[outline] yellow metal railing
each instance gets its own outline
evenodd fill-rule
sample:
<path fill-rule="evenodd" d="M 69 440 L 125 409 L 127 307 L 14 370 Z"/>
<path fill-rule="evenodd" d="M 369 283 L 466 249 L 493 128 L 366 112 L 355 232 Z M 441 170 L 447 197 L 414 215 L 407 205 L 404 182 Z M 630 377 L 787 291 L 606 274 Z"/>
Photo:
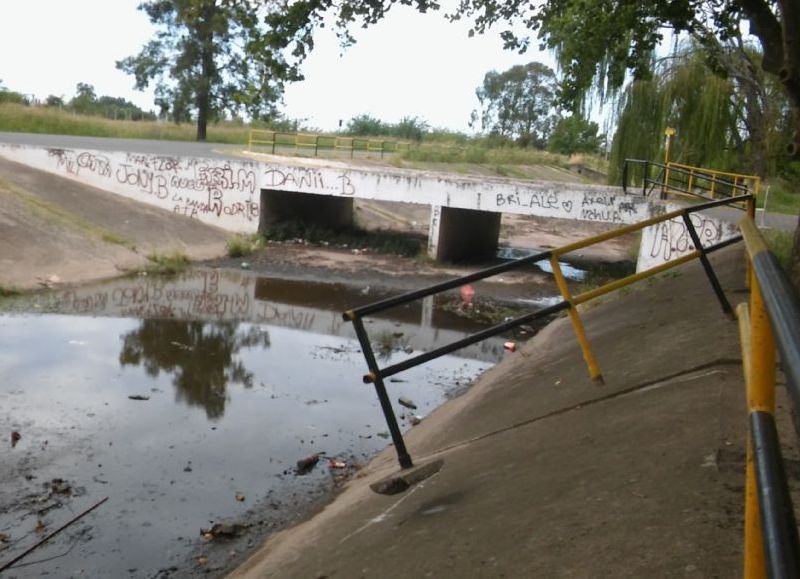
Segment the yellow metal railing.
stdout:
<path fill-rule="evenodd" d="M 248 150 L 253 150 L 254 146 L 257 147 L 266 146 L 271 147 L 273 154 L 275 150 L 276 138 L 276 132 L 274 131 L 250 129 L 249 133 L 248 144 Z"/>
<path fill-rule="evenodd" d="M 691 194 L 697 190 L 707 194 L 713 199 L 723 194 L 722 191 L 726 188 L 730 190 L 726 196 L 740 195 L 750 193 L 757 197 L 760 192 L 761 180 L 757 175 L 752 175 L 721 171 L 678 163 L 669 161 L 665 166 L 664 184 L 666 192 L 678 194 Z M 686 178 L 683 189 L 670 185 L 670 178 L 676 174 Z"/>
<path fill-rule="evenodd" d="M 267 148 L 274 154 L 279 147 L 290 148 L 296 151 L 314 149 L 314 156 L 318 155 L 320 150 L 327 149 L 334 151 L 348 151 L 352 159 L 356 152 L 377 153 L 382 156 L 388 153 L 396 153 L 402 151 L 409 151 L 413 144 L 408 142 L 354 137 L 330 136 L 321 134 L 280 132 L 267 130 L 250 129 L 248 140 L 248 151 Z"/>
<path fill-rule="evenodd" d="M 744 527 L 744 579 L 788 578 L 800 576 L 800 547 L 792 502 L 783 467 L 775 418 L 776 396 L 776 344 L 780 352 L 787 380 L 787 388 L 797 406 L 800 389 L 800 304 L 786 277 L 769 251 L 752 218 L 750 214 L 742 219 L 740 226 L 747 250 L 751 293 L 749 305 L 744 303 L 737 306 L 749 419 L 747 446 Z"/>

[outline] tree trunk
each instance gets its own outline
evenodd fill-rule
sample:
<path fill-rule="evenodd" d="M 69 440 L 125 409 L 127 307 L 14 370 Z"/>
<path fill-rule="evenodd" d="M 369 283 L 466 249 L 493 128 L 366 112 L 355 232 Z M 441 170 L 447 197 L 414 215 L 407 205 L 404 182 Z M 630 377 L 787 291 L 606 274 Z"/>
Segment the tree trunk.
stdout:
<path fill-rule="evenodd" d="M 795 160 L 800 160 L 800 4 L 795 0 L 780 0 L 779 3 L 782 19 L 783 66 L 779 72 L 779 77 L 786 90 L 789 97 L 793 115 L 794 130 L 792 140 L 787 147 L 787 151 L 790 157 Z M 800 294 L 800 216 L 795 231 L 789 269 L 789 277 L 798 294 Z"/>
<path fill-rule="evenodd" d="M 207 126 L 211 111 L 211 86 L 212 78 L 215 73 L 214 54 L 214 35 L 212 24 L 215 12 L 215 1 L 205 3 L 202 12 L 202 20 L 199 24 L 198 31 L 198 38 L 200 43 L 201 75 L 196 84 L 197 128 L 197 141 L 205 141 L 207 136 Z"/>

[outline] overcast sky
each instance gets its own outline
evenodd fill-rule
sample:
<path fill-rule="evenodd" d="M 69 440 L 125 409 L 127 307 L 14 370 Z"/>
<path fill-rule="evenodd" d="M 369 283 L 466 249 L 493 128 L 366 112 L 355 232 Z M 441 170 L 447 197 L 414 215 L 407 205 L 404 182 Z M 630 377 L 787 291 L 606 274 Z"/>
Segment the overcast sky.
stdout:
<path fill-rule="evenodd" d="M 318 31 L 315 49 L 302 68 L 307 80 L 287 87 L 284 111 L 291 118 L 307 119 L 306 124 L 324 130 L 335 129 L 340 118 L 345 121 L 364 112 L 393 123 L 405 115 L 425 118 L 432 126 L 467 131 L 470 113 L 477 105 L 475 91 L 487 71 L 504 69 L 536 59 L 553 67 L 552 56 L 533 51 L 523 56 L 504 50 L 497 34 L 469 38 L 467 23 L 449 23 L 439 14 L 422 15 L 405 6 L 395 6 L 384 21 L 367 30 L 355 29 L 357 44 L 341 52 L 332 29 Z M 133 91 L 133 78 L 115 69 L 115 61 L 138 52 L 154 31 L 145 15 L 135 8 L 141 0 L 2 0 L 3 17 L 0 21 L 0 79 L 5 87 L 43 99 L 50 94 L 71 98 L 79 81 L 94 85 L 97 95 L 122 96 L 147 110 L 154 109 L 152 94 Z"/>

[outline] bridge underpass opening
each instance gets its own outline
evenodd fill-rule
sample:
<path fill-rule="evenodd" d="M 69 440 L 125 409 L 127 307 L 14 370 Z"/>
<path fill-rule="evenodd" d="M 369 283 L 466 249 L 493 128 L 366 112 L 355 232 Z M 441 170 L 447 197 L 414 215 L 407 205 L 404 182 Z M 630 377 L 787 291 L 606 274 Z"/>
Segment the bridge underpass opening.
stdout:
<path fill-rule="evenodd" d="M 269 225 L 282 222 L 293 221 L 335 229 L 353 227 L 353 199 L 308 193 L 291 192 L 277 190 L 261 189 L 261 210 L 259 224 L 259 232 L 264 233 Z"/>
<path fill-rule="evenodd" d="M 433 207 L 429 235 L 429 256 L 438 261 L 480 261 L 493 257 L 497 252 L 502 213 L 447 207 Z"/>

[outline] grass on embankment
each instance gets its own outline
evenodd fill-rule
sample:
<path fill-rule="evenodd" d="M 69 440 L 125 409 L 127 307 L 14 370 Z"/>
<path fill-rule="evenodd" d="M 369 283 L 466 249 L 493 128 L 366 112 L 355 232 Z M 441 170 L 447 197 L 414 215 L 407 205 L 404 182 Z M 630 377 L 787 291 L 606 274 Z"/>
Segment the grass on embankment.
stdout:
<path fill-rule="evenodd" d="M 800 211 L 800 188 L 794 187 L 786 180 L 778 178 L 770 180 L 768 189 L 762 189 L 758 196 L 757 203 L 758 208 L 763 208 L 766 201 L 767 211 L 773 213 L 780 213 L 797 215 Z"/>
<path fill-rule="evenodd" d="M 55 108 L 29 107 L 13 104 L 0 104 L 0 131 L 118 138 L 193 141 L 196 137 L 196 128 L 193 123 L 178 125 L 167 122 L 113 120 L 101 117 L 78 115 Z M 249 127 L 231 123 L 209 124 L 208 131 L 208 141 L 231 144 L 247 144 Z"/>

